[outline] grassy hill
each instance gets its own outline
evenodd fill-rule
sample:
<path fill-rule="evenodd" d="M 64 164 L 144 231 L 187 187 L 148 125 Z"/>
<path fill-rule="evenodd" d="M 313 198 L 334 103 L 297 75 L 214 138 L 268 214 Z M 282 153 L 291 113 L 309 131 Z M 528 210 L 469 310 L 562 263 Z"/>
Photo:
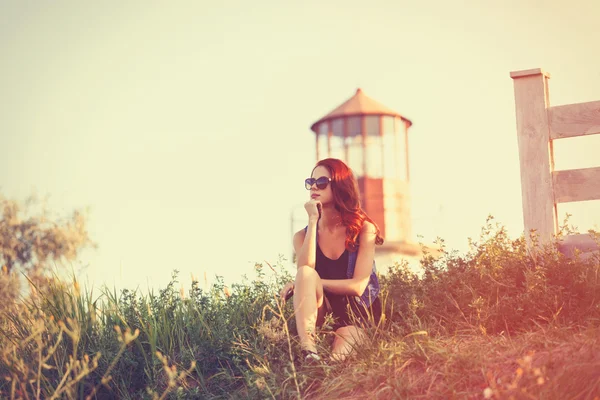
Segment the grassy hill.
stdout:
<path fill-rule="evenodd" d="M 510 239 L 503 227 L 489 220 L 466 254 L 445 251 L 440 259 L 424 258 L 421 273 L 411 272 L 406 265 L 397 264 L 380 277 L 386 317 L 379 326 L 368 330 L 368 341 L 343 363 L 328 361 L 318 365 L 303 365 L 295 361 L 298 350 L 291 304 L 281 305 L 276 296 L 282 284 L 291 278 L 281 265 L 256 265 L 256 276 L 227 288 L 220 280 L 205 292 L 196 281 L 186 292 L 177 288 L 176 272 L 171 283 L 156 293 L 81 288 L 76 280 L 67 282 L 52 278 L 31 281 L 31 291 L 24 299 L 8 296 L 9 290 L 2 290 L 0 329 L 0 397 L 35 399 L 66 398 L 177 399 L 236 398 L 395 399 L 399 398 L 600 399 L 600 257 L 568 259 L 549 247 L 533 256 L 527 253 L 524 238 Z M 326 360 L 333 336 L 329 321 L 318 336 L 321 356 Z M 0 281 L 3 289 L 15 284 L 16 275 L 3 272 Z"/>

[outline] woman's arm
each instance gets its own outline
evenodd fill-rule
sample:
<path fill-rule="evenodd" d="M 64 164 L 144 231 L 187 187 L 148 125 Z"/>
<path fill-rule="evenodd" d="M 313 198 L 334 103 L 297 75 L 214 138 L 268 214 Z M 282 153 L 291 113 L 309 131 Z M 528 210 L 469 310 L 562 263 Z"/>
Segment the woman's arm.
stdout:
<path fill-rule="evenodd" d="M 316 258 L 316 242 L 317 220 L 309 219 L 308 227 L 306 233 L 303 228 L 294 235 L 293 242 L 294 247 L 297 257 L 297 267 L 305 265 L 315 268 Z"/>
<path fill-rule="evenodd" d="M 304 206 L 308 216 L 308 226 L 306 234 L 305 234 L 303 229 L 294 235 L 293 242 L 294 247 L 297 257 L 297 267 L 307 265 L 314 269 L 316 262 L 316 243 L 317 223 L 319 219 L 322 205 L 320 201 L 314 199 L 307 202 Z"/>
<path fill-rule="evenodd" d="M 324 290 L 336 294 L 342 295 L 361 296 L 366 288 L 368 284 L 372 269 L 375 252 L 375 247 L 376 231 L 374 225 L 367 221 L 365 221 L 359 237 L 359 248 L 353 277 L 349 279 L 329 280 L 325 279 L 321 280 Z"/>

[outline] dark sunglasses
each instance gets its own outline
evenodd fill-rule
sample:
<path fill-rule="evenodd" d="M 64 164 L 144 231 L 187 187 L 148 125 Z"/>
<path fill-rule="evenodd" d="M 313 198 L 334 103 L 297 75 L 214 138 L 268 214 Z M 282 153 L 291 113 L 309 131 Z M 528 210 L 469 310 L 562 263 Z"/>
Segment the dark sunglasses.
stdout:
<path fill-rule="evenodd" d="M 326 189 L 328 185 L 332 180 L 333 179 L 324 176 L 316 179 L 314 178 L 307 178 L 305 181 L 305 189 L 310 190 L 313 185 L 316 184 L 317 188 L 321 190 L 322 190 Z"/>

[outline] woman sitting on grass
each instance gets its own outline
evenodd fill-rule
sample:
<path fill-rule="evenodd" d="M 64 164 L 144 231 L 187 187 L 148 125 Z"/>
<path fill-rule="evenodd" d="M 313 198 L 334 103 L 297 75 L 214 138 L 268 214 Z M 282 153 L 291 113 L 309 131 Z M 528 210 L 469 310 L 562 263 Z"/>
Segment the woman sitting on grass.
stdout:
<path fill-rule="evenodd" d="M 315 329 L 323 324 L 326 311 L 333 314 L 335 336 L 332 349 L 332 359 L 342 360 L 352 352 L 353 348 L 360 345 L 366 335 L 363 328 L 366 324 L 378 324 L 381 314 L 381 303 L 379 297 L 379 284 L 374 263 L 375 245 L 384 243 L 376 225 L 361 208 L 357 182 L 350 168 L 340 160 L 329 158 L 318 162 L 309 178 L 305 180 L 305 188 L 311 192 L 311 200 L 304 205 L 308 215 L 308 226 L 294 234 L 293 243 L 297 258 L 297 272 L 295 281 L 285 285 L 280 294 L 284 300 L 290 293 L 294 294 L 294 307 L 297 328 L 304 361 L 319 360 L 314 335 Z"/>

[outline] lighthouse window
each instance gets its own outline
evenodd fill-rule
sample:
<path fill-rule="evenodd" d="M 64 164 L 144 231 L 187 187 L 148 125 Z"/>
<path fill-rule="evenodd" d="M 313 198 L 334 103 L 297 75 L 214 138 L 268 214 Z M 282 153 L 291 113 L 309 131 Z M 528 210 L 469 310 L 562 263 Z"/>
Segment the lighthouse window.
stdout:
<path fill-rule="evenodd" d="M 394 117 L 389 116 L 385 116 L 381 119 L 383 119 L 383 135 L 389 134 L 393 134 L 395 132 L 394 129 Z"/>
<path fill-rule="evenodd" d="M 371 136 L 367 137 L 365 149 L 366 149 L 366 175 L 371 178 L 382 178 L 383 174 L 382 143 L 382 138 L 378 136 Z"/>
<path fill-rule="evenodd" d="M 361 136 L 362 132 L 361 121 L 361 117 L 359 116 L 352 116 L 347 118 L 347 122 L 348 136 Z"/>
<path fill-rule="evenodd" d="M 408 180 L 407 159 L 408 152 L 407 145 L 407 135 L 406 126 L 404 122 L 400 118 L 396 118 L 396 151 L 399 156 L 397 167 L 399 179 Z"/>
<path fill-rule="evenodd" d="M 330 139 L 331 146 L 331 150 L 330 157 L 341 159 L 341 160 L 346 161 L 345 158 L 344 145 L 344 141 L 343 137 L 333 135 Z"/>
<path fill-rule="evenodd" d="M 365 121 L 367 136 L 379 136 L 380 134 L 380 118 L 382 118 L 378 115 L 370 115 L 365 117 Z"/>
<path fill-rule="evenodd" d="M 363 163 L 363 154 L 362 136 L 358 135 L 359 136 L 346 137 L 346 144 L 348 152 L 348 158 L 347 163 L 350 168 L 354 171 L 356 178 L 364 176 Z"/>
<path fill-rule="evenodd" d="M 385 133 L 383 137 L 383 173 L 386 178 L 397 179 L 399 178 L 399 172 L 398 168 L 400 159 L 400 155 L 397 150 L 396 143 L 397 142 L 396 137 L 392 130 Z"/>
<path fill-rule="evenodd" d="M 329 122 L 324 122 L 320 124 L 318 130 L 320 135 L 325 135 L 325 137 L 328 133 Z"/>
<path fill-rule="evenodd" d="M 344 136 L 343 129 L 343 119 L 339 118 L 335 119 L 330 122 L 332 125 L 332 134 L 335 136 L 339 136 L 343 137 Z"/>
<path fill-rule="evenodd" d="M 319 134 L 317 142 L 318 148 L 318 155 L 320 159 L 328 158 L 329 157 L 328 144 L 327 134 Z"/>
<path fill-rule="evenodd" d="M 405 131 L 401 131 L 401 133 L 397 137 L 397 150 L 400 157 L 397 167 L 398 169 L 398 174 L 401 179 L 405 180 L 409 179 L 407 167 L 407 155 L 408 153 L 406 139 L 407 141 L 407 134 Z"/>

